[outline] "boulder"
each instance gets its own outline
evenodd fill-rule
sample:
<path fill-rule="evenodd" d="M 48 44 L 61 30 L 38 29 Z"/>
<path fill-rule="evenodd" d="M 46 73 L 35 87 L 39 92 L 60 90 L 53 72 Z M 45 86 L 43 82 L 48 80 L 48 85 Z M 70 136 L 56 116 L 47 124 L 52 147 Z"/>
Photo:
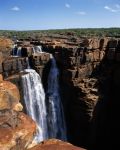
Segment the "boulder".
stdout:
<path fill-rule="evenodd" d="M 26 149 L 28 145 L 32 142 L 34 135 L 36 131 L 36 125 L 34 121 L 26 115 L 25 114 L 21 112 L 23 107 L 22 106 L 20 102 L 19 104 L 20 97 L 18 88 L 12 83 L 8 81 L 5 81 L 3 80 L 1 74 L 0 77 L 0 117 L 0 150 L 22 150 Z"/>
<path fill-rule="evenodd" d="M 32 141 L 35 133 L 36 131 L 36 126 L 34 121 L 26 115 L 24 113 L 20 112 L 13 111 L 9 110 L 2 110 L 4 111 L 0 111 L 0 150 L 25 150 L 29 144 L 31 144 Z"/>
<path fill-rule="evenodd" d="M 22 105 L 19 103 L 20 97 L 18 88 L 13 84 L 10 82 L 6 81 L 2 81 L 1 83 L 0 81 L 0 110 L 10 109 L 18 111 L 21 111 L 22 109 Z"/>
<path fill-rule="evenodd" d="M 36 146 L 28 150 L 85 150 L 85 149 L 74 146 L 72 144 L 65 142 L 64 142 L 60 140 L 55 139 L 52 139 L 44 141 L 43 142 Z"/>

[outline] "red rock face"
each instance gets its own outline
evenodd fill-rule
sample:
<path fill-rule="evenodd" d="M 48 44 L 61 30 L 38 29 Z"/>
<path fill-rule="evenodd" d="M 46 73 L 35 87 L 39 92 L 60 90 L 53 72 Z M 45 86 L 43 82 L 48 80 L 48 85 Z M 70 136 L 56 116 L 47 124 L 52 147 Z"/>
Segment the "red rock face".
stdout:
<path fill-rule="evenodd" d="M 28 150 L 84 150 L 86 149 L 76 147 L 72 145 L 69 143 L 65 142 L 55 139 L 52 139 L 45 141 L 38 145 Z"/>
<path fill-rule="evenodd" d="M 22 106 L 19 102 L 20 98 L 19 91 L 17 87 L 15 85 L 8 81 L 4 81 L 0 82 L 0 110 L 8 109 L 12 109 L 17 111 L 22 110 Z"/>
<path fill-rule="evenodd" d="M 12 40 L 5 38 L 0 38 L 0 51 L 6 51 L 7 48 L 11 48 L 12 44 L 13 44 Z"/>
<path fill-rule="evenodd" d="M 18 111 L 22 111 L 22 105 L 19 103 L 20 97 L 18 88 L 12 83 L 7 81 L 2 80 L 2 76 L 1 75 L 0 84 L 0 150 L 12 150 L 10 149 L 17 150 L 22 150 L 26 149 L 28 145 L 32 142 L 33 137 L 36 131 L 36 125 L 34 121 L 26 115 L 23 113 Z"/>
<path fill-rule="evenodd" d="M 1 63 L 2 61 L 7 58 L 10 54 L 11 48 L 13 44 L 12 40 L 5 38 L 0 38 L 0 65 Z M 0 66 L 0 67 L 1 67 L 2 66 Z M 0 71 L 1 71 L 1 70 L 0 69 Z"/>
<path fill-rule="evenodd" d="M 2 111 L 0 115 L 0 150 L 8 150 L 12 149 L 17 150 L 22 150 L 26 149 L 28 145 L 32 142 L 33 136 L 34 135 L 36 130 L 36 126 L 33 120 L 31 119 L 26 115 L 24 113 L 12 111 L 8 110 L 10 111 Z"/>

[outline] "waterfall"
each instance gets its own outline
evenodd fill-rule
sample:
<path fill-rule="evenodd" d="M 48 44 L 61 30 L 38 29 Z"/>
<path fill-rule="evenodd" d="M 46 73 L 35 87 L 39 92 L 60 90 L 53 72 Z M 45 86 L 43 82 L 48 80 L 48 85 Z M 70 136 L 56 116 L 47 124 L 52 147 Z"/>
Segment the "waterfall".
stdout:
<path fill-rule="evenodd" d="M 17 47 L 17 45 L 14 45 L 12 51 L 12 56 L 17 57 L 21 57 L 22 55 L 21 50 L 22 48 L 21 47 Z"/>
<path fill-rule="evenodd" d="M 17 56 L 21 57 L 22 56 L 21 51 L 22 48 L 20 47 L 18 47 L 17 52 Z"/>
<path fill-rule="evenodd" d="M 26 59 L 27 69 L 31 69 L 29 61 L 29 58 L 27 56 Z"/>
<path fill-rule="evenodd" d="M 18 45 L 14 44 L 12 50 L 12 56 L 16 56 L 17 54 L 17 46 Z"/>
<path fill-rule="evenodd" d="M 22 75 L 22 80 L 24 100 L 26 108 L 27 114 L 32 117 L 33 120 L 37 123 L 38 129 L 37 133 L 35 137 L 35 141 L 39 142 L 44 140 L 48 138 L 47 124 L 46 115 L 45 96 L 45 95 L 41 81 L 41 79 L 39 75 L 35 70 L 31 69 L 25 69 L 26 74 Z"/>
<path fill-rule="evenodd" d="M 33 49 L 33 53 L 41 53 L 42 51 L 42 46 L 34 46 Z"/>
<path fill-rule="evenodd" d="M 23 97 L 25 104 L 26 111 L 29 116 L 36 122 L 38 128 L 37 133 L 35 137 L 34 141 L 39 142 L 49 138 L 55 138 L 63 140 L 67 140 L 66 135 L 66 129 L 64 117 L 63 109 L 60 96 L 59 89 L 59 83 L 58 81 L 59 73 L 58 69 L 56 65 L 56 62 L 53 56 L 51 55 L 50 54 L 51 60 L 51 66 L 50 71 L 48 75 L 48 88 L 46 93 L 45 95 L 44 91 L 42 84 L 41 79 L 39 75 L 35 70 L 31 69 L 30 70 L 29 61 L 27 57 L 26 59 L 27 65 L 29 69 L 25 69 L 24 71 L 24 75 L 22 75 L 22 81 Z M 46 95 L 46 103 L 45 101 L 45 97 Z"/>
<path fill-rule="evenodd" d="M 56 62 L 53 56 L 51 55 L 50 54 L 51 58 L 51 66 L 50 71 L 48 77 L 48 82 L 47 99 L 46 101 L 47 105 L 47 114 L 48 130 L 48 134 L 50 138 L 57 138 L 62 140 L 66 140 L 67 139 L 66 136 L 66 128 L 64 119 L 64 115 L 62 105 L 60 96 L 59 91 L 59 87 L 58 78 L 59 74 L 58 69 L 56 65 Z"/>

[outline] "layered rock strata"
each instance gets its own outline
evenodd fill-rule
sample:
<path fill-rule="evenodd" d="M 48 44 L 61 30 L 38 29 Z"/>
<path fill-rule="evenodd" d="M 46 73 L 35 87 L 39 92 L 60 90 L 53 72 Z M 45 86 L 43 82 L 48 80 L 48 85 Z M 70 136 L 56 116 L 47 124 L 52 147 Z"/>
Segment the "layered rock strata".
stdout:
<path fill-rule="evenodd" d="M 110 111 L 113 111 L 112 119 L 118 122 L 115 114 L 118 116 L 116 112 L 117 112 L 117 106 L 119 94 L 118 90 L 120 85 L 119 78 L 119 73 L 120 57 L 119 59 L 120 51 L 120 39 L 109 39 L 111 38 L 97 39 L 84 39 L 80 44 L 80 48 L 76 47 L 70 47 L 72 46 L 66 47 L 52 47 L 59 66 L 61 73 L 60 79 L 61 89 L 61 95 L 63 100 L 67 122 L 68 136 L 69 141 L 75 144 L 80 146 L 89 147 L 90 144 L 90 148 L 101 149 L 105 144 L 106 148 L 110 143 L 105 142 L 107 137 L 111 141 L 109 131 L 111 128 L 111 132 L 119 130 L 118 125 L 113 125 L 112 121 L 109 115 Z M 110 147 L 114 147 L 115 143 L 111 142 Z M 112 124 L 108 126 L 108 130 L 106 127 L 109 121 Z M 114 126 L 115 130 L 111 127 Z"/>
<path fill-rule="evenodd" d="M 63 101 L 66 118 L 68 134 L 68 140 L 72 143 L 80 146 L 98 150 L 104 148 L 102 147 L 108 148 L 108 144 L 112 147 L 117 144 L 117 139 L 115 143 L 113 141 L 113 137 L 111 138 L 110 134 L 113 133 L 115 138 L 115 134 L 119 130 L 118 117 L 118 110 L 119 103 L 118 101 L 120 85 L 120 71 L 119 67 L 120 63 L 120 39 L 102 38 L 104 39 L 94 38 L 90 39 L 84 38 L 77 44 L 65 42 L 68 44 L 62 43 L 63 44 L 52 42 L 43 42 L 41 43 L 36 41 L 32 44 L 42 44 L 44 51 L 53 53 L 57 61 L 58 66 L 60 70 L 60 89 L 62 101 Z M 44 56 L 43 54 L 37 55 L 32 55 L 29 53 L 30 58 L 30 62 L 32 66 L 44 79 L 44 84 L 45 84 L 49 70 L 47 65 L 49 61 L 49 56 Z M 2 70 L 4 75 L 4 68 L 6 68 L 3 62 L 3 66 Z M 5 71 L 12 75 L 12 71 Z M 109 143 L 105 140 L 108 139 Z M 13 71 L 14 76 L 14 73 L 17 71 Z M 27 52 L 29 51 L 27 48 Z"/>

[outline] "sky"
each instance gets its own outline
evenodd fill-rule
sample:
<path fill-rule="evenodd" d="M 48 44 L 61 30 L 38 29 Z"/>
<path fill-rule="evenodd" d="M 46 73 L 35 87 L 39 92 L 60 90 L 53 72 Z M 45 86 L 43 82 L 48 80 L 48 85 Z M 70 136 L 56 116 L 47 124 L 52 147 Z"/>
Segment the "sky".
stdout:
<path fill-rule="evenodd" d="M 120 27 L 120 0 L 0 0 L 0 30 L 37 30 L 52 29 L 56 29 L 81 28 L 89 28 L 110 27 Z"/>

